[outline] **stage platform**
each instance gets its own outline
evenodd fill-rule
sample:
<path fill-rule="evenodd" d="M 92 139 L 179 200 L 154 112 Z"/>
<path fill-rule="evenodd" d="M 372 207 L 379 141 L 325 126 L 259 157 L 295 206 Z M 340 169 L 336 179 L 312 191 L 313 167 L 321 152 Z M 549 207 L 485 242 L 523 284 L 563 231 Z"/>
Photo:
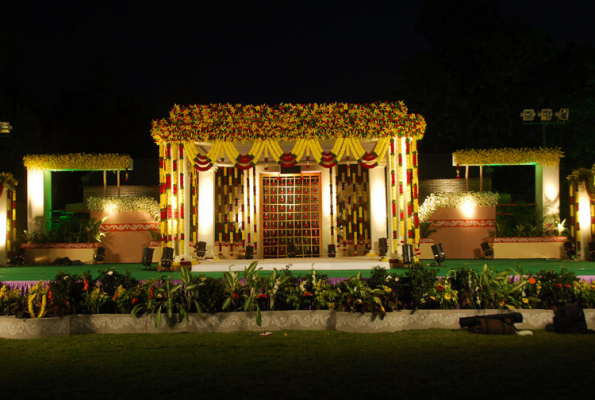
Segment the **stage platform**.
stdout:
<path fill-rule="evenodd" d="M 292 271 L 308 271 L 313 269 L 317 271 L 340 270 L 370 270 L 378 266 L 388 269 L 390 268 L 389 261 L 380 261 L 380 257 L 364 257 L 334 258 L 287 258 L 269 259 L 247 260 L 243 259 L 231 260 L 202 260 L 197 264 L 193 263 L 192 272 L 206 272 L 229 271 L 231 266 L 231 271 L 242 271 L 254 261 L 258 261 L 258 268 L 268 271 L 273 271 L 273 269 L 284 270 L 287 266 Z"/>

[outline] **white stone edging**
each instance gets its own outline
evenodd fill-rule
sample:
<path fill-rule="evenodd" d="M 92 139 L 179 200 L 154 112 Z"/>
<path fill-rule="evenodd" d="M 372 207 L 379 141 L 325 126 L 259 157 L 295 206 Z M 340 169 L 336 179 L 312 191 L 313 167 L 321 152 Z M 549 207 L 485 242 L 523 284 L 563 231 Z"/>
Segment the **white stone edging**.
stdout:
<path fill-rule="evenodd" d="M 181 332 L 196 333 L 248 331 L 317 330 L 333 330 L 358 333 L 392 332 L 417 329 L 460 329 L 459 318 L 483 315 L 505 313 L 505 310 L 405 310 L 388 313 L 384 319 L 366 314 L 323 310 L 313 311 L 276 311 L 262 312 L 262 327 L 256 324 L 254 312 L 234 312 L 198 315 L 190 313 L 189 320 L 181 323 L 163 318 L 159 327 L 155 327 L 153 317 L 145 315 L 138 317 L 127 314 L 88 314 L 36 319 L 18 319 L 12 316 L 0 316 L 0 338 L 13 339 L 27 339 L 84 334 L 153 333 Z M 543 329 L 553 322 L 553 310 L 518 310 L 523 316 L 523 322 L 514 325 L 520 330 L 531 329 Z M 584 310 L 588 328 L 595 329 L 595 309 Z"/>

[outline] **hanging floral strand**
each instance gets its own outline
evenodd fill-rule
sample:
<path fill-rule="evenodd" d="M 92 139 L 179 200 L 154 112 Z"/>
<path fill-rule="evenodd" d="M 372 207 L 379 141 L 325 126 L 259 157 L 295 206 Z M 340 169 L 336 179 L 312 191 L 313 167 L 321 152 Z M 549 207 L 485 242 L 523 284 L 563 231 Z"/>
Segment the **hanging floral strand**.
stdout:
<path fill-rule="evenodd" d="M 184 203 L 185 198 L 184 195 L 184 174 L 185 170 L 184 155 L 184 149 L 183 144 L 179 144 L 179 151 L 178 159 L 179 169 L 179 227 L 180 251 L 185 253 L 185 226 Z"/>

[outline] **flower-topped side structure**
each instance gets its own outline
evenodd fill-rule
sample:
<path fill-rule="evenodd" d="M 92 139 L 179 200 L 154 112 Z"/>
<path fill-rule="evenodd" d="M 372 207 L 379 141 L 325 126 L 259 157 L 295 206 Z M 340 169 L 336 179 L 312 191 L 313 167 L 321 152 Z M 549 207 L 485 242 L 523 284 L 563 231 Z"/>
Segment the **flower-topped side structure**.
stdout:
<path fill-rule="evenodd" d="M 0 265 L 5 264 L 13 251 L 13 242 L 16 236 L 16 188 L 18 182 L 11 173 L 0 172 Z"/>
<path fill-rule="evenodd" d="M 130 156 L 121 154 L 97 154 L 74 153 L 70 154 L 55 154 L 27 155 L 22 159 L 27 170 L 28 220 L 28 231 L 33 232 L 41 232 L 50 228 L 51 210 L 51 173 L 57 171 L 103 171 L 104 185 L 104 198 L 107 192 L 107 171 L 115 171 L 117 175 L 118 195 L 120 184 L 120 171 L 132 169 L 132 160 Z"/>
<path fill-rule="evenodd" d="M 574 171 L 566 178 L 569 185 L 570 203 L 570 240 L 574 243 L 576 254 L 582 259 L 594 259 L 591 253 L 595 248 L 591 243 L 595 241 L 595 164 L 590 168 L 581 168 Z M 587 243 L 586 247 L 583 243 Z"/>
<path fill-rule="evenodd" d="M 129 155 L 115 154 L 94 154 L 77 153 L 73 154 L 28 155 L 23 158 L 25 167 L 29 170 L 73 171 L 91 171 L 114 170 L 124 170 L 130 167 L 132 161 Z"/>
<path fill-rule="evenodd" d="M 560 184 L 559 169 L 560 159 L 564 157 L 563 151 L 558 148 L 503 148 L 501 149 L 475 149 L 459 150 L 453 153 L 453 165 L 457 167 L 457 174 L 459 166 L 465 166 L 465 177 L 468 191 L 468 176 L 469 166 L 480 166 L 480 192 L 483 188 L 483 166 L 520 165 L 535 165 L 535 182 L 537 211 L 544 219 L 548 216 L 559 216 L 559 188 Z"/>
<path fill-rule="evenodd" d="M 321 238 L 312 237 L 310 244 L 335 245 L 335 235 L 344 247 L 363 245 L 370 249 L 376 240 L 387 233 L 386 210 L 392 211 L 392 219 L 388 217 L 392 239 L 391 252 L 396 255 L 399 243 L 413 244 L 419 242 L 418 214 L 417 141 L 423 138 L 426 124 L 422 116 L 409 113 L 403 102 L 376 102 L 368 104 L 333 103 L 320 104 L 237 105 L 221 104 L 174 106 L 168 119 L 153 120 L 151 134 L 160 148 L 161 220 L 162 241 L 164 246 L 173 247 L 178 255 L 188 255 L 189 249 L 185 234 L 191 231 L 190 242 L 213 242 L 215 230 L 224 233 L 215 239 L 215 246 L 252 246 L 258 253 L 258 241 L 263 239 L 261 229 L 266 199 L 261 191 L 261 179 L 267 174 L 277 173 L 280 180 L 283 172 L 302 175 L 306 172 L 319 174 L 323 187 L 329 187 L 327 195 L 303 199 L 316 200 L 326 221 L 321 228 L 326 234 Z M 364 197 L 375 198 L 382 204 L 372 210 L 364 209 L 368 202 Z M 372 212 L 379 215 L 383 212 L 384 228 L 378 223 L 374 229 Z M 234 172 L 214 175 L 220 167 L 233 168 Z M 383 192 L 372 193 L 371 187 L 379 182 Z M 352 168 L 358 167 L 357 179 L 352 185 Z M 388 167 L 390 179 L 381 178 Z M 349 168 L 339 174 L 339 164 Z"/>

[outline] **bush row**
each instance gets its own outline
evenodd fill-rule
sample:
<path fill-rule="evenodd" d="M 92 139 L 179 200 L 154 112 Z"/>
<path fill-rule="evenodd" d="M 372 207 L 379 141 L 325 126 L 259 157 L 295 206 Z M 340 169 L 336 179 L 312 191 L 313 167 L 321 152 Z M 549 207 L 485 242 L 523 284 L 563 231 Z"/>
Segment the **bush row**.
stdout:
<path fill-rule="evenodd" d="M 436 277 L 437 271 L 416 263 L 401 276 L 380 267 L 373 268 L 370 279 L 362 279 L 361 273 L 332 285 L 326 275 L 313 270 L 304 275 L 294 276 L 289 269 L 275 270 L 266 278 L 259 275 L 260 269 L 255 262 L 242 271 L 226 271 L 223 280 L 194 274 L 183 268 L 180 281 L 167 277 L 140 282 L 131 276 L 130 272 L 123 274 L 110 270 L 99 271 L 99 276 L 93 277 L 88 271 L 80 275 L 70 275 L 60 271 L 52 281 L 40 281 L 26 293 L 0 285 L 0 315 L 14 315 L 19 318 L 34 318 L 91 313 L 131 313 L 135 315 L 148 314 L 153 316 L 157 326 L 163 314 L 172 317 L 176 314 L 181 322 L 192 312 L 203 313 L 246 311 L 256 311 L 257 321 L 260 325 L 260 310 L 298 310 L 311 309 L 377 313 L 382 317 L 388 312 L 404 309 L 516 309 L 547 308 L 567 304 L 575 304 L 585 308 L 593 308 L 595 304 L 595 286 L 579 279 L 573 272 L 565 271 L 542 270 L 534 274 L 524 274 L 521 267 L 500 272 L 485 267 L 481 272 L 467 267 L 460 267 L 449 271 L 445 277 Z"/>

